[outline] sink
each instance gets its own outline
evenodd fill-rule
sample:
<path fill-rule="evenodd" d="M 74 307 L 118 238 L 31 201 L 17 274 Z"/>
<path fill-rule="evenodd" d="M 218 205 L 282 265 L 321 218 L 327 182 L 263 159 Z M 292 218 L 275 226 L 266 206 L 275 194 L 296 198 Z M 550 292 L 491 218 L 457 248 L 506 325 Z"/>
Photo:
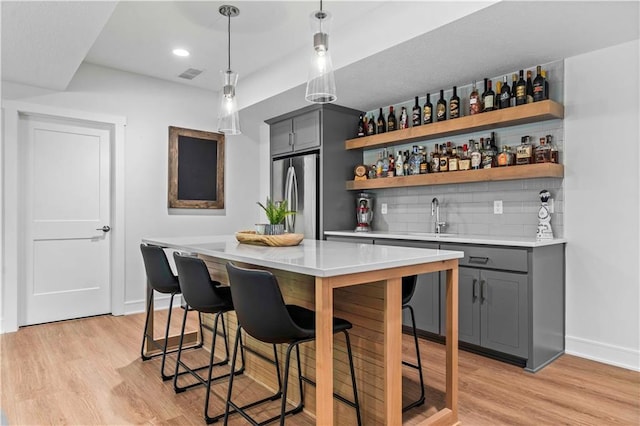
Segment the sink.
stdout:
<path fill-rule="evenodd" d="M 408 232 L 408 235 L 434 238 L 449 237 L 453 237 L 457 235 L 452 233 L 448 233 L 418 232 Z"/>

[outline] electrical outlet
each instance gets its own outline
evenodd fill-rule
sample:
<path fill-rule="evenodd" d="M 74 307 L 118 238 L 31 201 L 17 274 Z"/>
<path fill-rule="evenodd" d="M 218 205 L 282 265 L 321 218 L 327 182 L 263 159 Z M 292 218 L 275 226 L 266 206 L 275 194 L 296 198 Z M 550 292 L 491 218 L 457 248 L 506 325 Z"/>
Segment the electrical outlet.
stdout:
<path fill-rule="evenodd" d="M 503 204 L 502 200 L 495 200 L 494 203 L 494 214 L 503 214 Z"/>
<path fill-rule="evenodd" d="M 387 213 L 387 203 L 381 203 L 381 214 L 386 215 Z"/>

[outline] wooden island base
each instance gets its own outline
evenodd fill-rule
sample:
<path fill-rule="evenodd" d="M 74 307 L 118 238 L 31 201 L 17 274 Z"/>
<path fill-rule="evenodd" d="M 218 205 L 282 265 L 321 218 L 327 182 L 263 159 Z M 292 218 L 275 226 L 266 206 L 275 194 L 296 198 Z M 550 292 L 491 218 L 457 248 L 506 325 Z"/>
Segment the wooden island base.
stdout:
<path fill-rule="evenodd" d="M 356 285 L 348 284 L 359 279 L 335 281 L 333 286 L 327 285 L 328 278 L 318 278 L 286 271 L 260 267 L 269 270 L 277 277 L 286 303 L 301 305 L 310 309 L 333 309 L 334 315 L 348 320 L 354 324 L 350 332 L 363 424 L 401 424 L 401 392 L 402 384 L 401 367 L 402 345 L 401 322 L 401 284 L 398 278 Z M 447 385 L 446 406 L 421 424 L 452 425 L 457 423 L 457 309 L 449 309 L 447 323 L 453 328 L 447 331 L 448 335 L 455 329 L 456 337 L 447 341 L 454 342 L 447 350 Z M 321 370 L 333 369 L 333 391 L 352 401 L 353 396 L 344 336 L 340 333 L 333 338 L 332 363 Z M 246 375 L 272 389 L 277 389 L 277 381 L 274 367 L 248 350 L 246 356 Z M 305 376 L 316 381 L 316 341 L 301 345 L 301 367 Z M 332 398 L 324 403 L 333 406 L 332 424 L 356 424 L 355 410 L 336 399 Z M 447 297 L 457 301 L 457 260 L 432 263 L 431 270 L 449 270 Z M 208 267 L 212 278 L 226 284 L 228 279 L 225 267 L 227 260 L 201 255 Z M 316 390 L 314 386 L 304 384 L 305 400 L 305 411 L 318 419 L 318 424 L 325 424 L 317 417 Z M 293 403 L 299 401 L 299 393 L 297 385 L 297 366 L 293 361 L 290 373 L 289 401 Z M 245 345 L 270 358 L 274 357 L 272 347 L 247 337 Z M 232 343 L 236 330 L 236 318 L 233 312 L 228 315 L 228 332 Z M 280 363 L 284 363 L 286 346 L 278 345 Z M 424 270 L 426 265 L 400 268 L 411 274 L 411 268 Z M 386 297 L 396 309 L 384 310 Z M 323 293 L 324 303 L 316 303 L 318 291 Z M 208 316 L 204 322 L 212 327 L 212 316 Z M 385 357 L 394 361 L 385 365 Z M 247 268 L 253 265 L 237 263 Z M 394 333 L 384 332 L 393 327 Z M 221 340 L 218 347 L 224 351 Z M 386 398 L 390 392 L 395 397 Z M 454 277 L 456 285 L 450 285 Z"/>

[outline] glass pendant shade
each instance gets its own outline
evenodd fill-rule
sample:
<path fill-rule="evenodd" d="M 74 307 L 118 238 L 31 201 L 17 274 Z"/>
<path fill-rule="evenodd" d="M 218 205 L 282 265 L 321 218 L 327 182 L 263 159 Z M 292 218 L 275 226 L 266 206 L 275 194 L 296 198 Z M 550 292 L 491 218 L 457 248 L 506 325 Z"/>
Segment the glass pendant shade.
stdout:
<path fill-rule="evenodd" d="M 313 48 L 310 63 L 305 97 L 307 101 L 314 103 L 328 103 L 335 102 L 337 98 L 335 80 L 331 56 L 329 50 L 329 34 L 331 19 L 331 13 L 320 10 L 312 13 L 310 17 L 311 25 L 311 29 L 313 36 Z"/>
<path fill-rule="evenodd" d="M 223 80 L 223 87 L 220 93 L 220 103 L 218 117 L 218 131 L 227 135 L 236 135 L 241 133 L 239 122 L 239 118 L 237 102 L 235 90 L 236 88 L 238 78 L 238 74 L 230 70 L 221 71 L 221 75 Z"/>

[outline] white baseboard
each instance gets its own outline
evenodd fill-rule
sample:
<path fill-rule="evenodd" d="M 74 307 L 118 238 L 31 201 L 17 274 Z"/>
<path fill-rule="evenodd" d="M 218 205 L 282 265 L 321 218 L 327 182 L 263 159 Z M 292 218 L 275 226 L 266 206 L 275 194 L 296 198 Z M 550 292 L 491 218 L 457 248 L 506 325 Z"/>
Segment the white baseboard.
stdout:
<path fill-rule="evenodd" d="M 145 312 L 146 308 L 145 299 L 140 299 L 142 300 L 130 301 L 125 302 L 124 315 L 135 314 Z M 154 300 L 154 310 L 167 309 L 169 305 L 170 297 L 169 295 L 161 295 L 156 293 Z M 173 307 L 181 306 L 182 301 L 182 295 L 177 295 L 174 299 Z"/>
<path fill-rule="evenodd" d="M 640 371 L 640 350 L 617 346 L 576 337 L 566 336 L 565 341 L 565 353 L 592 360 L 619 367 L 635 371 Z"/>

